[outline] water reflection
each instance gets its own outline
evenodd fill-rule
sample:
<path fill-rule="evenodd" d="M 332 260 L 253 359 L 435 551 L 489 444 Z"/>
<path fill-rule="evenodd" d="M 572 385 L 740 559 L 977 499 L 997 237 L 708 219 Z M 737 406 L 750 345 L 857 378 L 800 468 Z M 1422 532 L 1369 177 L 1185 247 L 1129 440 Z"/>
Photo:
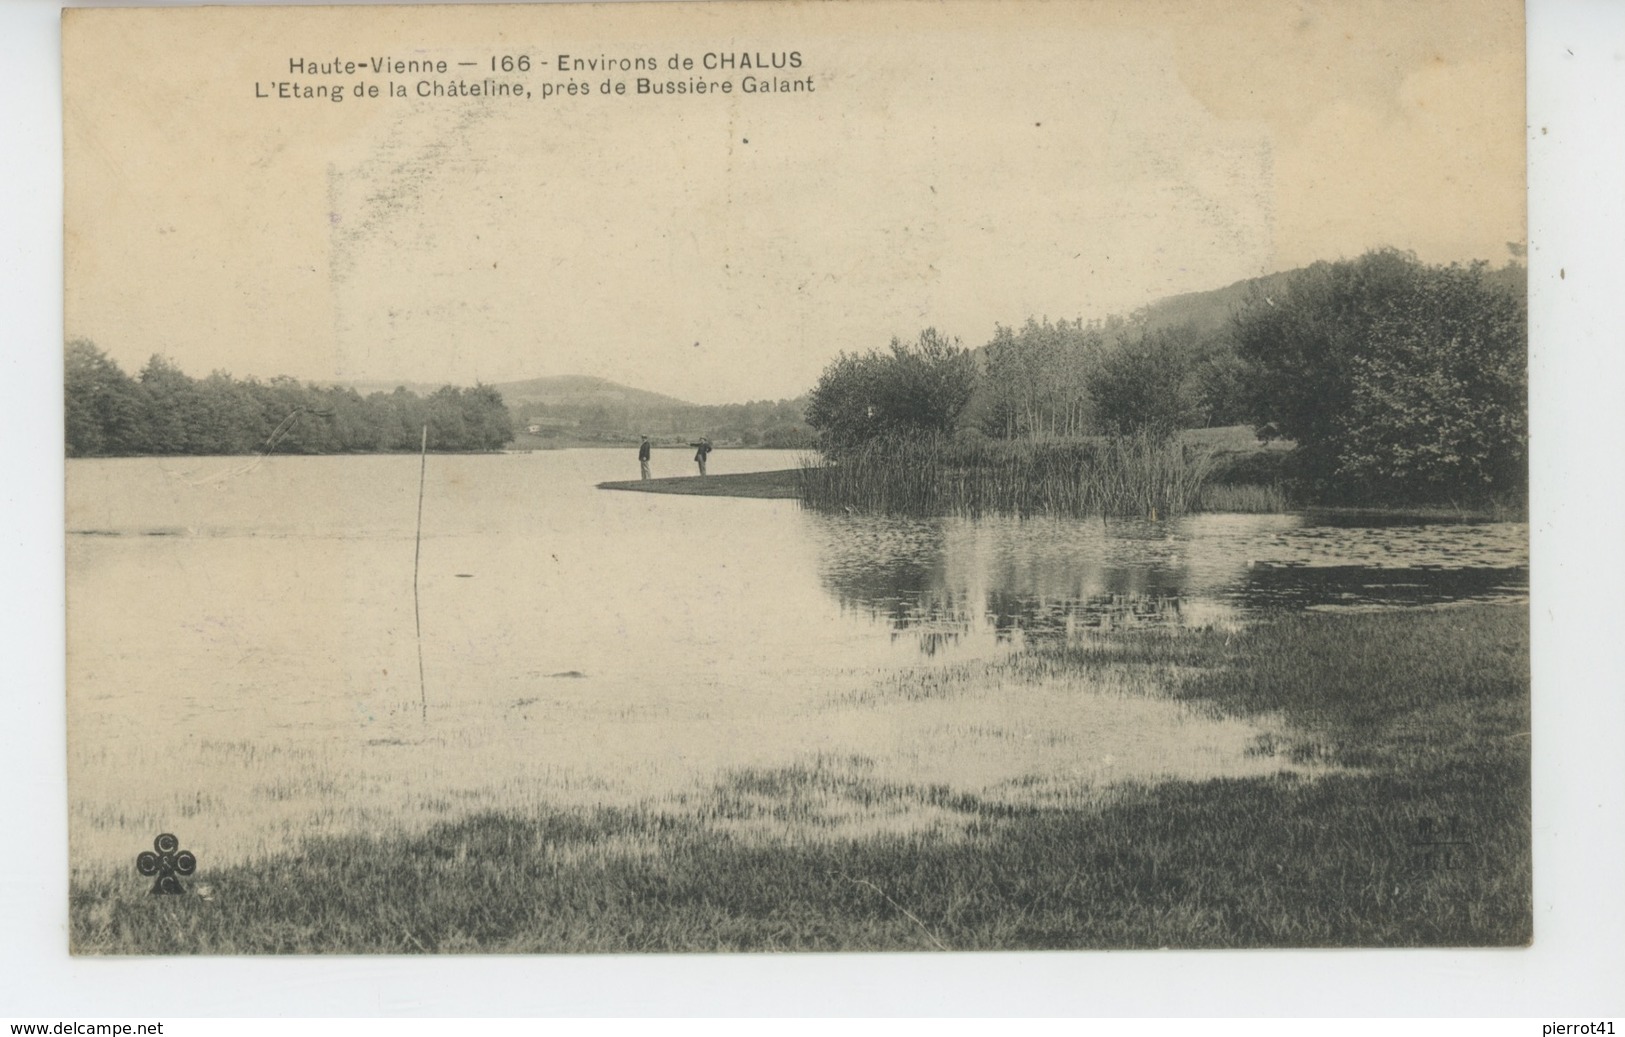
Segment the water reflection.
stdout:
<path fill-rule="evenodd" d="M 913 640 L 928 657 L 982 638 L 1003 645 L 1063 641 L 1085 633 L 1143 625 L 1238 623 L 1269 610 L 1342 607 L 1391 608 L 1474 600 L 1516 600 L 1527 596 L 1526 528 L 1518 524 L 1419 522 L 1353 525 L 1300 516 L 1204 515 L 1168 522 L 998 518 L 922 520 L 812 515 L 820 552 L 820 581 L 842 607 L 888 623 L 894 641 Z"/>
<path fill-rule="evenodd" d="M 419 460 L 411 456 L 272 458 L 245 474 L 237 458 L 72 460 L 67 473 L 67 552 L 70 835 L 75 863 L 128 871 L 128 850 L 183 818 L 188 843 L 216 862 L 251 859 L 315 833 L 420 829 L 461 812 L 563 804 L 633 803 L 715 786 L 717 775 L 817 758 L 875 760 L 871 778 L 903 785 L 944 785 L 1003 802 L 1083 795 L 1119 782 L 1273 773 L 1281 764 L 1247 752 L 1264 731 L 1241 721 L 1216 722 L 1166 699 L 1143 674 L 1063 675 L 1035 684 L 989 662 L 1023 644 L 1083 637 L 1104 628 L 1239 621 L 1259 609 L 1404 605 L 1473 597 L 1521 596 L 1528 577 L 1525 527 L 1451 524 L 1337 528 L 1293 516 L 1200 516 L 1172 523 L 1000 519 L 915 521 L 813 513 L 784 500 L 735 500 L 595 491 L 596 482 L 630 476 L 628 451 L 561 451 L 550 454 L 431 457 L 418 545 Z M 792 458 L 742 451 L 713 454 L 715 471 L 788 468 Z"/>
<path fill-rule="evenodd" d="M 1237 596 L 1250 608 L 1394 607 L 1443 604 L 1448 602 L 1522 597 L 1528 590 L 1528 567 L 1479 567 L 1467 568 L 1268 565 L 1251 568 Z"/>

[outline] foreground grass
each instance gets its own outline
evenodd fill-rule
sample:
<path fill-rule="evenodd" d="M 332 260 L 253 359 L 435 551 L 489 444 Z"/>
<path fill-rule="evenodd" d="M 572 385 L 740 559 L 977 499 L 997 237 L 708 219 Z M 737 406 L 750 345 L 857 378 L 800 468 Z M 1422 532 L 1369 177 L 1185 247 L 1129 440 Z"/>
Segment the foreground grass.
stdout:
<path fill-rule="evenodd" d="M 136 879 L 73 882 L 71 944 L 77 953 L 164 953 L 984 949 L 1001 948 L 1518 945 L 1531 939 L 1527 610 L 1516 606 L 1476 606 L 1425 612 L 1284 617 L 1241 634 L 1142 632 L 1016 655 L 1007 665 L 1031 677 L 1128 664 L 1188 675 L 1174 690 L 1199 710 L 1275 717 L 1283 734 L 1256 751 L 1335 766 L 1327 774 L 1125 787 L 1092 806 L 1015 807 L 938 787 L 893 786 L 866 777 L 860 763 L 836 761 L 727 775 L 705 797 L 648 808 L 565 811 L 529 816 L 487 813 L 439 826 L 424 835 L 313 839 L 295 852 L 198 878 L 210 896 L 149 897 Z M 917 833 L 827 838 L 814 803 L 910 802 L 956 819 Z"/>

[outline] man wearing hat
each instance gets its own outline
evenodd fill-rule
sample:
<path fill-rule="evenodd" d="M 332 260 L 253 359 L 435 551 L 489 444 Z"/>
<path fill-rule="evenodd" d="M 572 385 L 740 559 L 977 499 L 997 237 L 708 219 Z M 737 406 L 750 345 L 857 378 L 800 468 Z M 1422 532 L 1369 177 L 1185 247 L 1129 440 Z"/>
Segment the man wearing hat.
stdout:
<path fill-rule="evenodd" d="M 650 465 L 651 445 L 648 437 L 645 433 L 642 437 L 638 455 L 642 480 L 650 480 Z"/>

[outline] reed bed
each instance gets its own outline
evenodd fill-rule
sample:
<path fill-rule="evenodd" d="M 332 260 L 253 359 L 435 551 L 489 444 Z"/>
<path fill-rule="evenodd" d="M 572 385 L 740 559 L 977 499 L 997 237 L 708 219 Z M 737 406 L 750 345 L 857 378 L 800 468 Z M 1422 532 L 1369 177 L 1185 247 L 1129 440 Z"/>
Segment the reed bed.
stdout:
<path fill-rule="evenodd" d="M 803 499 L 812 507 L 886 514 L 1046 514 L 1066 516 L 1121 515 L 1168 517 L 1199 509 L 1204 485 L 1214 466 L 1214 449 L 1143 434 L 1095 440 L 1018 441 L 905 438 L 878 440 L 826 457 L 822 463 L 809 459 L 801 468 Z"/>
<path fill-rule="evenodd" d="M 1284 488 L 1278 484 L 1265 485 L 1249 484 L 1236 485 L 1209 482 L 1202 487 L 1199 496 L 1199 510 L 1209 512 L 1276 514 L 1287 511 L 1290 505 Z"/>

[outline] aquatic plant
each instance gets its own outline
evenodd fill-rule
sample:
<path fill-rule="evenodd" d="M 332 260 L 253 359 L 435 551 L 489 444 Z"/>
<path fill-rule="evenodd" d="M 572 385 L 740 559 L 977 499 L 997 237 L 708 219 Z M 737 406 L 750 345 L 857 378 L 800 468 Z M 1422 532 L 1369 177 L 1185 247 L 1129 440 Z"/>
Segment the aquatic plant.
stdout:
<path fill-rule="evenodd" d="M 1141 433 L 1096 439 L 998 441 L 983 438 L 891 437 L 873 440 L 802 465 L 803 500 L 815 507 L 892 514 L 1010 513 L 1015 514 L 1173 516 L 1199 507 L 1202 488 L 1213 466 L 1214 451 L 1170 438 Z"/>
<path fill-rule="evenodd" d="M 1207 512 L 1278 514 L 1288 510 L 1289 502 L 1285 491 L 1280 484 L 1226 484 L 1210 482 L 1202 487 L 1199 496 L 1199 510 Z"/>

